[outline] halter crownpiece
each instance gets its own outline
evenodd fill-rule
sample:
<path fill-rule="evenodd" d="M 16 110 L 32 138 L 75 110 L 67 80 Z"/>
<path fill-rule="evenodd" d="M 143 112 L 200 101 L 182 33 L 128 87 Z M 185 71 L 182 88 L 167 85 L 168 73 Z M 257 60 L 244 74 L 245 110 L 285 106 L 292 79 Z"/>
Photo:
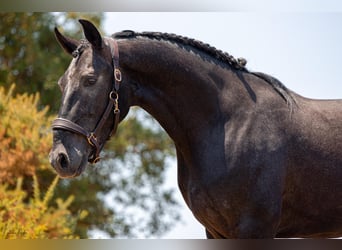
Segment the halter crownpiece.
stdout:
<path fill-rule="evenodd" d="M 110 47 L 113 65 L 113 70 L 114 80 L 112 85 L 112 89 L 109 94 L 109 98 L 107 106 L 105 110 L 97 124 L 92 132 L 89 132 L 79 125 L 67 119 L 63 118 L 56 118 L 52 123 L 52 130 L 64 130 L 84 136 L 87 140 L 88 144 L 92 146 L 94 150 L 90 157 L 89 157 L 87 161 L 94 164 L 100 160 L 99 154 L 101 150 L 104 145 L 105 141 L 100 143 L 98 140 L 98 134 L 107 120 L 112 110 L 114 114 L 114 120 L 112 129 L 109 135 L 108 139 L 116 133 L 119 122 L 120 115 L 120 111 L 118 102 L 119 96 L 118 91 L 122 80 L 122 76 L 121 72 L 119 68 L 119 52 L 118 45 L 116 40 L 110 37 L 104 39 L 108 42 L 108 46 Z"/>

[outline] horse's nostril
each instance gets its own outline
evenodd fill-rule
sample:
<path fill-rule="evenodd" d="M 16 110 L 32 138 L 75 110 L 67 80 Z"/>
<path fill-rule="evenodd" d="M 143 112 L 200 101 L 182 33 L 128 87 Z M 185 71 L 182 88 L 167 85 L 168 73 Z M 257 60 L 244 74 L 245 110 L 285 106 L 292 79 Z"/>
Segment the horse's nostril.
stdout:
<path fill-rule="evenodd" d="M 57 158 L 57 161 L 60 167 L 64 169 L 68 168 L 69 163 L 68 160 L 67 156 L 63 153 L 60 153 Z"/>

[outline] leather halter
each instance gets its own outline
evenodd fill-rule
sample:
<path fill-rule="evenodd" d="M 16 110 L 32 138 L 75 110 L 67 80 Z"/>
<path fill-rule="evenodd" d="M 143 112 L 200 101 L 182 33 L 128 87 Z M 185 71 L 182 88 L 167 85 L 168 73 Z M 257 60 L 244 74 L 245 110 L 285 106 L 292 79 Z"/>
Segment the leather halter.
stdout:
<path fill-rule="evenodd" d="M 109 100 L 107 106 L 105 110 L 93 131 L 91 133 L 76 123 L 64 118 L 56 118 L 52 123 L 52 130 L 64 130 L 78 134 L 85 137 L 87 141 L 93 148 L 93 152 L 89 158 L 88 157 L 88 162 L 93 163 L 93 164 L 99 161 L 100 159 L 99 155 L 101 150 L 104 145 L 105 141 L 101 142 L 98 141 L 98 135 L 113 109 L 114 115 L 114 121 L 112 129 L 108 139 L 113 135 L 115 135 L 119 123 L 120 111 L 118 105 L 118 99 L 119 97 L 118 92 L 122 78 L 121 72 L 119 68 L 119 53 L 117 41 L 110 37 L 107 39 L 111 52 L 112 60 L 114 68 L 113 71 L 114 76 L 114 80 L 111 91 L 109 94 Z"/>

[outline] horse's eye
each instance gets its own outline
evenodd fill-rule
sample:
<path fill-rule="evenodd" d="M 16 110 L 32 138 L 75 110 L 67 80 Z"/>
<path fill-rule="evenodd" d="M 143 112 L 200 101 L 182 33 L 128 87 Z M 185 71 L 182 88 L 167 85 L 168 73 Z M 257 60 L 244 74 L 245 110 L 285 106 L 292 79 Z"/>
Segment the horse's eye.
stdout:
<path fill-rule="evenodd" d="M 85 86 L 91 86 L 95 84 L 97 80 L 96 78 L 90 77 L 88 78 L 87 78 L 85 82 Z"/>

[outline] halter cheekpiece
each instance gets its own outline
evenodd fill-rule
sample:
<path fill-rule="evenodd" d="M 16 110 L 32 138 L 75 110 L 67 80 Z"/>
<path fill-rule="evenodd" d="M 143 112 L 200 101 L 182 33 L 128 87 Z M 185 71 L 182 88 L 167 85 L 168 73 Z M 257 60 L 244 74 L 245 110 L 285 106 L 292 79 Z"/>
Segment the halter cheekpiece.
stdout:
<path fill-rule="evenodd" d="M 122 76 L 121 72 L 119 68 L 119 53 L 117 41 L 110 37 L 106 39 L 110 48 L 113 65 L 113 70 L 114 80 L 112 85 L 112 89 L 109 94 L 109 98 L 107 106 L 96 126 L 92 132 L 87 131 L 82 127 L 74 122 L 64 118 L 56 118 L 52 123 L 52 130 L 66 130 L 80 135 L 86 138 L 88 143 L 93 147 L 93 151 L 91 155 L 88 159 L 88 162 L 93 163 L 93 164 L 99 161 L 100 159 L 99 155 L 101 150 L 104 145 L 105 141 L 100 143 L 98 140 L 98 134 L 102 128 L 109 116 L 113 110 L 114 116 L 114 120 L 112 129 L 108 139 L 113 135 L 115 135 L 119 123 L 120 111 L 118 103 L 119 96 L 118 91 L 122 80 Z"/>

